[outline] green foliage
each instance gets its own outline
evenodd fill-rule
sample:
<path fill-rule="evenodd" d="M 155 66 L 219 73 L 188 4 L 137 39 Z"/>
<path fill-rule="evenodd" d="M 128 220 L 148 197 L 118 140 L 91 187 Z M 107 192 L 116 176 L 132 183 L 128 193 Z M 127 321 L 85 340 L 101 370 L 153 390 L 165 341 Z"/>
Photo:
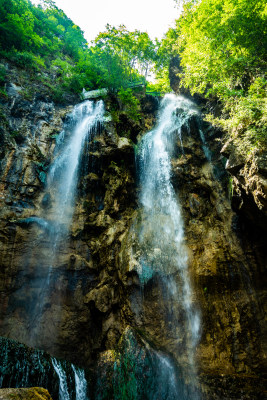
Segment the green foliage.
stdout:
<path fill-rule="evenodd" d="M 177 44 L 178 34 L 176 29 L 172 28 L 170 28 L 164 36 L 162 40 L 161 41 L 157 41 L 157 50 L 155 60 L 155 67 L 156 73 L 161 70 L 169 67 L 169 63 L 172 57 L 176 55 L 177 53 Z"/>
<path fill-rule="evenodd" d="M 231 199 L 233 196 L 233 180 L 232 176 L 229 177 L 228 186 L 228 196 L 230 200 L 231 200 Z"/>
<path fill-rule="evenodd" d="M 96 47 L 108 54 L 115 54 L 119 59 L 127 75 L 129 76 L 130 80 L 134 80 L 139 75 L 143 76 L 146 78 L 153 61 L 155 60 L 156 53 L 156 49 L 155 45 L 146 32 L 141 32 L 137 30 L 133 31 L 128 31 L 124 25 L 121 25 L 117 28 L 107 24 L 106 31 L 99 34 L 95 40 Z"/>
<path fill-rule="evenodd" d="M 31 74 L 35 74 L 35 81 L 40 80 L 46 84 L 55 102 L 61 102 L 68 97 L 67 94 L 79 94 L 83 88 L 87 90 L 102 88 L 108 88 L 110 92 L 117 92 L 121 87 L 125 88 L 130 81 L 135 80 L 147 75 L 155 55 L 155 47 L 147 33 L 138 31 L 129 32 L 124 25 L 117 28 L 107 25 L 106 31 L 99 34 L 93 46 L 89 47 L 80 28 L 59 9 L 52 0 L 42 0 L 41 5 L 35 6 L 28 0 L 0 0 L 0 56 L 6 58 L 21 68 L 28 70 Z M 43 74 L 36 75 L 37 72 L 46 72 L 47 78 L 43 78 Z"/>
<path fill-rule="evenodd" d="M 96 85 L 100 88 L 107 87 L 111 92 L 115 92 L 121 87 L 125 87 L 130 78 L 127 72 L 121 59 L 118 54 L 112 52 L 112 50 L 108 48 L 102 48 L 96 47 L 91 49 L 90 66 L 91 64 L 90 73 L 90 80 L 91 84 Z"/>
<path fill-rule="evenodd" d="M 260 0 L 204 0 L 196 2 L 191 1 L 184 5 L 184 11 L 177 23 L 177 30 L 178 38 L 177 43 L 181 61 L 182 72 L 180 75 L 181 85 L 190 89 L 191 93 L 199 93 L 208 98 L 219 98 L 223 108 L 223 115 L 220 119 L 209 116 L 209 120 L 222 126 L 236 139 L 240 141 L 240 148 L 246 153 L 254 148 L 266 144 L 266 121 L 267 117 L 266 96 L 266 80 L 265 76 L 266 66 L 267 33 L 266 22 L 267 16 L 265 0 Z"/>
<path fill-rule="evenodd" d="M 36 56 L 32 53 L 28 51 L 19 51 L 13 50 L 13 51 L 1 53 L 15 63 L 19 67 L 37 71 L 45 67 L 44 61 L 40 56 Z"/>
<path fill-rule="evenodd" d="M 0 64 L 0 85 L 1 87 L 4 83 L 6 78 L 6 68 L 4 67 L 5 66 Z"/>
<path fill-rule="evenodd" d="M 171 27 L 164 36 L 161 41 L 157 41 L 155 61 L 154 68 L 155 80 L 153 83 L 149 83 L 149 90 L 158 92 L 165 93 L 171 92 L 172 88 L 171 90 L 169 79 L 169 65 L 172 58 L 177 55 L 178 47 L 177 45 L 178 33 L 177 29 Z"/>
<path fill-rule="evenodd" d="M 171 92 L 171 90 L 170 86 L 167 71 L 166 74 L 164 69 L 162 72 L 161 70 L 161 74 L 157 74 L 157 77 L 154 83 L 148 83 L 146 87 L 146 92 L 153 95 L 153 93 L 158 94 L 162 94 Z"/>
<path fill-rule="evenodd" d="M 118 97 L 120 100 L 130 118 L 131 118 L 137 122 L 140 118 L 141 114 L 140 113 L 140 104 L 139 100 L 135 97 L 132 90 L 128 88 L 129 89 L 124 89 L 122 87 L 118 93 Z"/>

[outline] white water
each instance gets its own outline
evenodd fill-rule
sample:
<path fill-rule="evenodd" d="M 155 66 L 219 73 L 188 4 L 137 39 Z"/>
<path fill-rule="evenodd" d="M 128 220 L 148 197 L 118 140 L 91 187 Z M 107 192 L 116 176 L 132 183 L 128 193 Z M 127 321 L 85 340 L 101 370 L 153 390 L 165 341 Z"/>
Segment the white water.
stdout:
<path fill-rule="evenodd" d="M 141 186 L 140 199 L 142 214 L 141 228 L 139 230 L 139 240 L 141 247 L 140 263 L 138 272 L 141 282 L 145 282 L 156 273 L 160 274 L 168 289 L 166 296 L 172 301 L 179 302 L 181 309 L 185 311 L 186 319 L 184 328 L 187 333 L 187 351 L 189 368 L 188 372 L 192 377 L 195 373 L 195 364 L 194 357 L 195 349 L 199 336 L 199 330 L 200 322 L 198 313 L 193 308 L 192 293 L 188 271 L 188 257 L 187 250 L 184 240 L 184 229 L 181 208 L 171 180 L 171 158 L 174 152 L 175 142 L 179 141 L 182 152 L 182 126 L 186 124 L 191 115 L 197 113 L 192 103 L 180 96 L 166 95 L 161 104 L 157 126 L 144 136 L 139 146 L 139 156 L 138 160 Z M 174 325 L 177 321 L 171 321 Z M 178 286 L 177 281 L 181 282 Z M 178 280 L 174 278 L 178 276 Z"/>
<path fill-rule="evenodd" d="M 31 313 L 31 323 L 32 327 L 29 337 L 31 345 L 35 345 L 35 340 L 40 334 L 41 319 L 46 299 L 50 294 L 50 289 L 54 266 L 57 264 L 57 259 L 64 250 L 68 244 L 70 228 L 74 210 L 77 187 L 79 165 L 84 146 L 86 141 L 91 141 L 94 135 L 98 133 L 100 127 L 104 117 L 104 104 L 102 100 L 95 103 L 92 101 L 86 101 L 75 106 L 73 111 L 68 117 L 68 122 L 61 133 L 57 144 L 55 160 L 49 170 L 46 189 L 51 197 L 51 208 L 47 211 L 48 215 L 47 222 L 44 219 L 33 217 L 27 219 L 40 225 L 41 220 L 44 226 L 53 227 L 47 231 L 45 246 L 49 249 L 44 254 L 46 255 L 45 259 L 40 258 L 40 264 L 45 266 L 47 270 L 45 279 L 39 284 L 40 290 L 37 303 Z"/>
<path fill-rule="evenodd" d="M 52 363 L 55 370 L 58 376 L 59 380 L 59 400 L 70 400 L 70 396 L 69 394 L 67 382 L 67 378 L 66 374 L 59 361 L 58 361 L 54 358 L 52 358 Z"/>
<path fill-rule="evenodd" d="M 72 364 L 72 368 L 75 376 L 75 384 L 76 396 L 76 400 L 89 400 L 87 396 L 87 383 L 84 370 L 78 368 L 73 365 Z"/>
<path fill-rule="evenodd" d="M 76 400 L 89 400 L 87 396 L 87 383 L 85 378 L 85 374 L 84 370 L 78 368 L 71 364 L 72 369 L 74 373 L 75 381 L 75 388 Z M 70 400 L 71 397 L 69 393 L 66 373 L 63 368 L 59 361 L 52 357 L 52 363 L 55 370 L 58 376 L 59 380 L 59 400 Z"/>
<path fill-rule="evenodd" d="M 60 135 L 60 140 L 58 140 L 59 150 L 59 154 L 49 171 L 48 180 L 48 189 L 54 194 L 54 203 L 53 205 L 54 217 L 58 225 L 58 231 L 68 232 L 69 226 L 72 220 L 77 182 L 77 176 L 80 157 L 84 146 L 85 140 L 90 140 L 97 130 L 98 125 L 102 123 L 104 116 L 104 104 L 102 100 L 95 104 L 91 101 L 87 101 L 76 106 L 69 117 L 70 121 L 69 124 L 73 125 L 72 134 L 67 141 L 64 130 Z"/>

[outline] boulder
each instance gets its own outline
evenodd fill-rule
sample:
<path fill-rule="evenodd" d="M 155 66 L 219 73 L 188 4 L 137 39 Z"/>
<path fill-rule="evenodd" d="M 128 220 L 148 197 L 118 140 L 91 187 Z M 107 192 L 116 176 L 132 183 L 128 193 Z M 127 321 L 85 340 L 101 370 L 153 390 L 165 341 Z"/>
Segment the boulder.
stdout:
<path fill-rule="evenodd" d="M 20 388 L 18 389 L 0 389 L 0 400 L 52 400 L 52 398 L 47 390 L 43 388 Z"/>

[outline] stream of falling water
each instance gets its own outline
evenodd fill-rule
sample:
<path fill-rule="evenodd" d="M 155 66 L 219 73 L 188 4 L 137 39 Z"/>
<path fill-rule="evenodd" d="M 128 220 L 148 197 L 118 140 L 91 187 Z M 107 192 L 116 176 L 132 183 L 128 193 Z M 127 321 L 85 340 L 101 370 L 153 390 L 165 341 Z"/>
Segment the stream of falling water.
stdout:
<path fill-rule="evenodd" d="M 48 248 L 46 255 L 46 260 L 39 260 L 44 261 L 48 268 L 46 278 L 41 284 L 41 291 L 38 298 L 38 303 L 32 313 L 32 320 L 35 327 L 31 329 L 31 339 L 33 343 L 35 338 L 39 333 L 41 316 L 43 311 L 46 296 L 50 288 L 50 282 L 53 271 L 59 252 L 65 249 L 69 238 L 69 232 L 74 210 L 75 195 L 77 186 L 79 162 L 84 146 L 86 140 L 91 141 L 93 136 L 99 132 L 104 115 L 104 104 L 102 100 L 95 103 L 92 101 L 86 101 L 75 106 L 73 111 L 68 118 L 68 122 L 58 138 L 58 144 L 56 148 L 56 157 L 48 173 L 47 186 L 46 190 L 51 198 L 52 207 L 49 213 L 49 221 L 39 219 L 46 228 L 46 244 Z M 51 229 L 47 229 L 48 223 Z M 65 134 L 68 129 L 68 135 Z"/>
<path fill-rule="evenodd" d="M 184 229 L 181 208 L 171 180 L 171 158 L 174 154 L 175 140 L 179 139 L 182 152 L 182 127 L 196 111 L 191 102 L 182 97 L 169 94 L 164 97 L 160 108 L 158 122 L 155 128 L 144 136 L 139 144 L 138 159 L 138 165 L 141 189 L 140 194 L 141 213 L 142 217 L 139 229 L 139 242 L 141 250 L 139 261 L 138 272 L 141 282 L 145 283 L 155 274 L 160 275 L 168 292 L 166 296 L 171 300 L 170 304 L 178 302 L 180 308 L 184 314 L 183 328 L 186 333 L 187 363 L 187 371 L 182 372 L 194 386 L 196 382 L 196 370 L 194 357 L 196 345 L 199 338 L 200 319 L 198 312 L 193 308 L 192 293 L 188 271 L 188 258 L 186 246 L 184 242 Z M 185 394 L 183 399 L 199 399 L 198 393 Z M 170 322 L 174 325 L 178 323 L 174 316 Z M 182 397 L 177 395 L 177 399 Z"/>
<path fill-rule="evenodd" d="M 61 133 L 59 142 L 63 141 L 63 150 L 60 148 L 60 154 L 55 160 L 49 172 L 48 181 L 48 190 L 54 191 L 54 204 L 53 209 L 55 213 L 55 221 L 57 226 L 55 234 L 60 235 L 68 233 L 70 224 L 72 220 L 73 210 L 73 205 L 77 183 L 77 174 L 80 156 L 86 139 L 90 141 L 93 135 L 95 134 L 99 124 L 103 121 L 104 109 L 104 104 L 102 100 L 95 104 L 91 101 L 87 101 L 76 106 L 69 118 L 73 127 L 72 134 L 69 140 L 64 147 L 64 131 Z"/>

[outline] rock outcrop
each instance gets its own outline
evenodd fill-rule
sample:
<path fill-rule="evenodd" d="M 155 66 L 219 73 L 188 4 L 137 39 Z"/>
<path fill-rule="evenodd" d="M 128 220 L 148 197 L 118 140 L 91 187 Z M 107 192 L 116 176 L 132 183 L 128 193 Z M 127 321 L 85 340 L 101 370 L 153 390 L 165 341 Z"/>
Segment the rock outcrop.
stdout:
<path fill-rule="evenodd" d="M 0 399 L 3 400 L 52 400 L 52 399 L 49 393 L 46 389 L 40 388 L 22 388 L 20 389 L 0 389 Z"/>
<path fill-rule="evenodd" d="M 173 161 L 175 186 L 179 189 L 179 197 L 184 209 L 186 237 L 186 241 L 191 253 L 191 272 L 202 317 L 202 337 L 197 353 L 203 384 L 208 384 L 204 392 L 213 399 L 246 397 L 253 399 L 264 398 L 264 391 L 261 378 L 265 369 L 265 346 L 266 324 L 264 314 L 264 305 L 266 300 L 264 272 L 267 263 L 265 248 L 266 234 L 266 161 L 264 152 L 253 153 L 248 157 L 241 155 L 232 142 L 228 142 L 222 149 L 223 133 L 204 121 L 201 126 L 202 136 L 199 131 L 199 122 L 192 120 L 190 126 L 190 133 L 185 133 L 183 141 L 184 153 L 181 157 Z M 179 91 L 178 66 L 175 58 L 170 67 L 170 76 L 174 89 Z M 203 111 L 203 101 L 196 99 Z M 217 398 L 215 393 L 220 388 Z"/>
<path fill-rule="evenodd" d="M 255 225 L 264 232 L 266 232 L 267 220 L 267 153 L 263 149 L 261 150 L 254 151 L 247 155 L 241 154 L 240 153 L 231 140 L 229 140 L 222 148 L 221 153 L 227 158 L 226 169 L 232 176 L 232 192 L 231 200 L 233 209 L 238 213 L 243 215 L 252 225 Z"/>
<path fill-rule="evenodd" d="M 266 148 L 261 148 L 246 152 L 240 149 L 240 144 L 243 140 L 233 134 L 231 139 L 225 139 L 225 135 L 222 131 L 220 137 L 222 143 L 225 144 L 221 146 L 221 153 L 227 160 L 225 168 L 230 175 L 231 195 L 231 203 L 233 210 L 247 220 L 249 224 L 254 225 L 266 234 L 267 218 L 267 155 Z M 179 75 L 181 72 L 180 59 L 178 55 L 171 59 L 169 67 L 169 73 L 170 85 L 175 93 L 184 95 L 192 99 L 201 106 L 204 114 L 212 112 L 213 115 L 219 116 L 221 112 L 221 104 L 215 99 L 208 100 L 196 93 L 192 96 L 187 88 L 181 87 Z"/>
<path fill-rule="evenodd" d="M 246 223 L 231 210 L 228 180 L 228 176 L 224 168 L 225 163 L 220 153 L 220 141 L 215 141 L 221 134 L 206 123 L 202 123 L 201 129 L 204 137 L 199 134 L 200 122 L 197 117 L 192 117 L 188 127 L 184 127 L 182 138 L 183 144 L 183 152 L 178 139 L 176 155 L 173 159 L 173 182 L 183 208 L 185 223 L 186 242 L 189 249 L 190 273 L 194 288 L 194 306 L 201 311 L 202 333 L 196 356 L 203 387 L 203 395 L 210 399 L 225 398 L 239 398 L 241 392 L 246 393 L 252 399 L 262 398 L 264 390 L 261 381 L 264 371 L 264 350 L 265 324 L 264 310 L 265 294 L 262 280 L 262 276 L 266 263 L 264 237 L 260 237 L 252 230 L 246 232 Z M 169 307 L 180 322 L 174 331 L 170 331 L 170 319 L 165 314 L 164 300 L 162 296 L 162 283 L 155 277 L 149 280 L 141 294 L 138 285 L 138 277 L 131 271 L 124 270 L 122 280 L 128 288 L 130 308 L 133 312 L 135 324 L 154 340 L 158 347 L 174 355 L 179 365 L 183 365 L 184 342 L 186 334 L 183 330 L 182 318 L 175 302 Z M 124 266 L 130 265 L 133 259 L 129 238 L 128 245 L 124 251 Z M 216 397 L 215 390 L 216 385 L 221 388 L 221 396 Z M 134 219 L 138 220 L 138 211 Z"/>
<path fill-rule="evenodd" d="M 77 201 L 68 242 L 63 248 L 53 268 L 49 293 L 45 293 L 42 288 L 47 277 L 49 267 L 45 261 L 50 250 L 46 232 L 51 216 L 51 195 L 45 191 L 46 176 L 52 160 L 56 141 L 72 108 L 68 106 L 58 106 L 37 97 L 30 101 L 26 101 L 19 90 L 14 90 L 2 102 L 3 118 L 5 122 L 2 133 L 1 176 L 0 180 L 1 192 L 1 269 L 0 273 L 1 303 L 0 330 L 1 334 L 29 345 L 48 351 L 55 356 L 66 358 L 80 365 L 87 365 L 93 362 L 99 352 L 108 348 L 114 348 L 127 324 L 124 317 L 125 310 L 123 288 L 118 277 L 115 260 L 124 232 L 130 224 L 132 215 L 137 206 L 136 199 L 134 148 L 132 140 L 136 141 L 136 136 L 151 127 L 157 106 L 156 100 L 143 99 L 143 107 L 146 111 L 146 116 L 140 124 L 128 118 L 124 111 L 120 111 L 115 98 L 109 98 L 108 109 L 112 112 L 117 111 L 116 123 L 107 122 L 103 132 L 85 147 L 80 170 Z M 44 309 L 40 310 L 34 306 L 40 302 L 40 292 Z"/>

